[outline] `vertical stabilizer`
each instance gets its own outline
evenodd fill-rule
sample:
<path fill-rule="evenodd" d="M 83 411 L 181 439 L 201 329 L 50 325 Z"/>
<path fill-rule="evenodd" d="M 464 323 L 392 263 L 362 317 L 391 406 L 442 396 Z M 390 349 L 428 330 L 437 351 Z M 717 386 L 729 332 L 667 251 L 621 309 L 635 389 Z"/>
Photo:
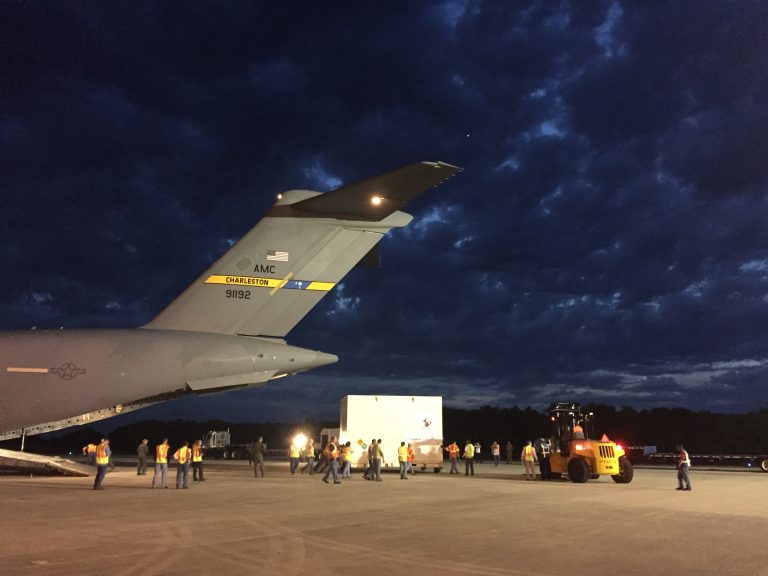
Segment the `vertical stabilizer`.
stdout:
<path fill-rule="evenodd" d="M 367 254 L 391 228 L 407 226 L 412 216 L 399 211 L 407 202 L 456 173 L 460 168 L 439 162 L 422 162 L 326 193 L 297 190 L 285 192 L 263 219 L 154 319 L 145 328 L 275 337 L 282 338 Z"/>

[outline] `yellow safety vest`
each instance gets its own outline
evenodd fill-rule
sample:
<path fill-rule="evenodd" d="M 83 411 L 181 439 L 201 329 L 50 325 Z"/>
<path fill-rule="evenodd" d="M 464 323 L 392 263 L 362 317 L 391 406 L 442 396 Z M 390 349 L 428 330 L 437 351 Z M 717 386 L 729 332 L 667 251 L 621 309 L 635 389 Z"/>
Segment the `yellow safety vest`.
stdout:
<path fill-rule="evenodd" d="M 156 463 L 168 463 L 167 457 L 169 446 L 168 444 L 162 444 L 156 446 Z"/>
<path fill-rule="evenodd" d="M 203 454 L 202 447 L 198 445 L 195 445 L 192 450 L 192 455 L 193 453 L 192 460 L 194 462 L 202 462 L 203 458 Z"/>
<path fill-rule="evenodd" d="M 406 462 L 407 460 L 408 454 L 407 447 L 403 446 L 399 446 L 401 447 L 398 447 L 398 460 L 401 462 Z"/>
<path fill-rule="evenodd" d="M 96 465 L 107 465 L 109 461 L 109 457 L 107 453 L 107 443 L 100 443 L 96 449 Z"/>
<path fill-rule="evenodd" d="M 465 448 L 465 457 L 468 458 L 473 458 L 475 454 L 475 450 L 474 445 L 470 444 L 467 444 Z"/>
<path fill-rule="evenodd" d="M 184 464 L 190 459 L 191 453 L 191 449 L 188 447 L 182 447 L 176 451 L 175 457 L 180 464 Z"/>
<path fill-rule="evenodd" d="M 299 458 L 300 456 L 300 451 L 298 447 L 292 444 L 290 447 L 289 457 L 292 458 Z"/>
<path fill-rule="evenodd" d="M 531 462 L 535 460 L 534 456 L 535 454 L 534 448 L 531 446 L 525 446 L 523 450 L 524 455 L 523 453 L 524 460 L 529 461 Z"/>

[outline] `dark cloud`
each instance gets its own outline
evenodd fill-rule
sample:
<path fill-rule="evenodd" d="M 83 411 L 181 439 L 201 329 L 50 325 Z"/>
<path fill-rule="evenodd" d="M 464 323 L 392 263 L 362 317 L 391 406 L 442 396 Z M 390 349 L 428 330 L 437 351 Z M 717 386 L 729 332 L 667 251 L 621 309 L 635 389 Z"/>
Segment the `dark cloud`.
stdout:
<path fill-rule="evenodd" d="M 247 398 L 259 418 L 288 414 L 282 404 L 301 393 L 295 412 L 332 412 L 344 393 L 395 392 L 441 394 L 453 405 L 540 405 L 557 398 L 649 407 L 660 404 L 743 411 L 767 403 L 761 380 L 768 321 L 768 161 L 768 71 L 767 15 L 762 3 L 679 2 L 501 3 L 456 0 L 395 6 L 363 2 L 352 6 L 275 4 L 3 3 L 0 16 L 0 116 L 0 263 L 0 324 L 3 328 L 142 325 L 156 314 L 265 213 L 278 191 L 290 188 L 328 189 L 419 160 L 443 160 L 463 166 L 465 171 L 407 208 L 417 217 L 409 228 L 392 232 L 382 243 L 384 270 L 355 270 L 288 336 L 291 343 L 337 353 L 340 363 L 280 386 L 176 403 L 177 410 L 229 410 Z"/>

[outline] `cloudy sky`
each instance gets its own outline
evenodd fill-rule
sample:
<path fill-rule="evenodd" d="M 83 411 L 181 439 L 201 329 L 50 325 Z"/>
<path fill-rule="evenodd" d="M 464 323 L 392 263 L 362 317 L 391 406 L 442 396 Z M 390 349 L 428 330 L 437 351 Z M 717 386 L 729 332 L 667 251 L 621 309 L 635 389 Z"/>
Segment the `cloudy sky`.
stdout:
<path fill-rule="evenodd" d="M 764 2 L 683 1 L 667 2 L 514 2 L 459 0 L 443 2 L 3 2 L 0 9 L 0 329 L 134 327 L 150 320 L 260 218 L 282 189 L 305 188 L 324 191 L 422 160 L 443 160 L 465 170 L 407 208 L 416 218 L 410 227 L 390 233 L 382 242 L 383 269 L 356 269 L 287 337 L 290 343 L 339 355 L 340 363 L 258 389 L 174 402 L 144 415 L 267 420 L 334 416 L 341 396 L 350 393 L 442 395 L 449 406 L 543 406 L 555 399 L 593 401 L 639 408 L 669 405 L 734 412 L 768 406 L 768 9 Z"/>

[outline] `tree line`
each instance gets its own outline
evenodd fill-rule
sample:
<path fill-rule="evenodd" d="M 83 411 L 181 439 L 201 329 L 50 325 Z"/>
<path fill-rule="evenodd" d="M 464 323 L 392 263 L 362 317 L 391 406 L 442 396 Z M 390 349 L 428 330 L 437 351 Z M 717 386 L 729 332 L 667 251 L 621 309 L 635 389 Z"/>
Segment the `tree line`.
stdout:
<path fill-rule="evenodd" d="M 658 408 L 639 410 L 629 407 L 618 408 L 600 404 L 587 404 L 582 408 L 595 414 L 595 433 L 599 436 L 603 434 L 625 446 L 656 446 L 659 452 L 673 452 L 677 443 L 682 443 L 691 453 L 768 454 L 768 409 L 742 414 L 728 414 L 689 410 L 682 408 Z M 550 423 L 548 413 L 519 407 L 503 408 L 485 406 L 478 409 L 468 410 L 444 408 L 444 433 L 446 440 L 462 442 L 467 439 L 478 440 L 485 447 L 495 440 L 503 446 L 510 440 L 519 453 L 525 441 L 550 436 Z"/>
<path fill-rule="evenodd" d="M 658 452 L 672 452 L 677 444 L 682 442 L 691 453 L 768 454 L 768 409 L 742 414 L 728 414 L 689 410 L 682 408 L 659 408 L 640 410 L 629 407 L 617 408 L 609 405 L 587 404 L 584 409 L 595 413 L 595 431 L 597 435 L 607 434 L 609 438 L 626 446 L 656 445 Z M 149 438 L 151 446 L 167 437 L 173 447 L 200 438 L 209 430 L 230 430 L 232 443 L 245 444 L 262 435 L 271 449 L 280 450 L 288 447 L 291 438 L 299 431 L 319 438 L 320 429 L 338 427 L 338 423 L 309 420 L 292 423 L 263 422 L 259 423 L 229 423 L 222 420 L 199 422 L 184 420 L 165 421 L 148 420 L 133 423 L 116 429 L 109 434 L 111 445 L 116 453 L 133 454 L 141 438 Z M 496 440 L 503 447 L 511 441 L 517 456 L 526 441 L 550 436 L 550 423 L 547 413 L 529 408 L 485 406 L 477 409 L 443 408 L 443 435 L 446 443 L 456 440 L 461 446 L 467 439 L 481 443 L 484 455 L 489 455 L 490 444 Z M 25 444 L 25 451 L 52 454 L 77 453 L 83 446 L 100 438 L 101 432 L 93 427 L 77 427 L 66 431 L 29 437 Z M 2 448 L 18 450 L 21 442 L 17 439 L 0 442 Z"/>

